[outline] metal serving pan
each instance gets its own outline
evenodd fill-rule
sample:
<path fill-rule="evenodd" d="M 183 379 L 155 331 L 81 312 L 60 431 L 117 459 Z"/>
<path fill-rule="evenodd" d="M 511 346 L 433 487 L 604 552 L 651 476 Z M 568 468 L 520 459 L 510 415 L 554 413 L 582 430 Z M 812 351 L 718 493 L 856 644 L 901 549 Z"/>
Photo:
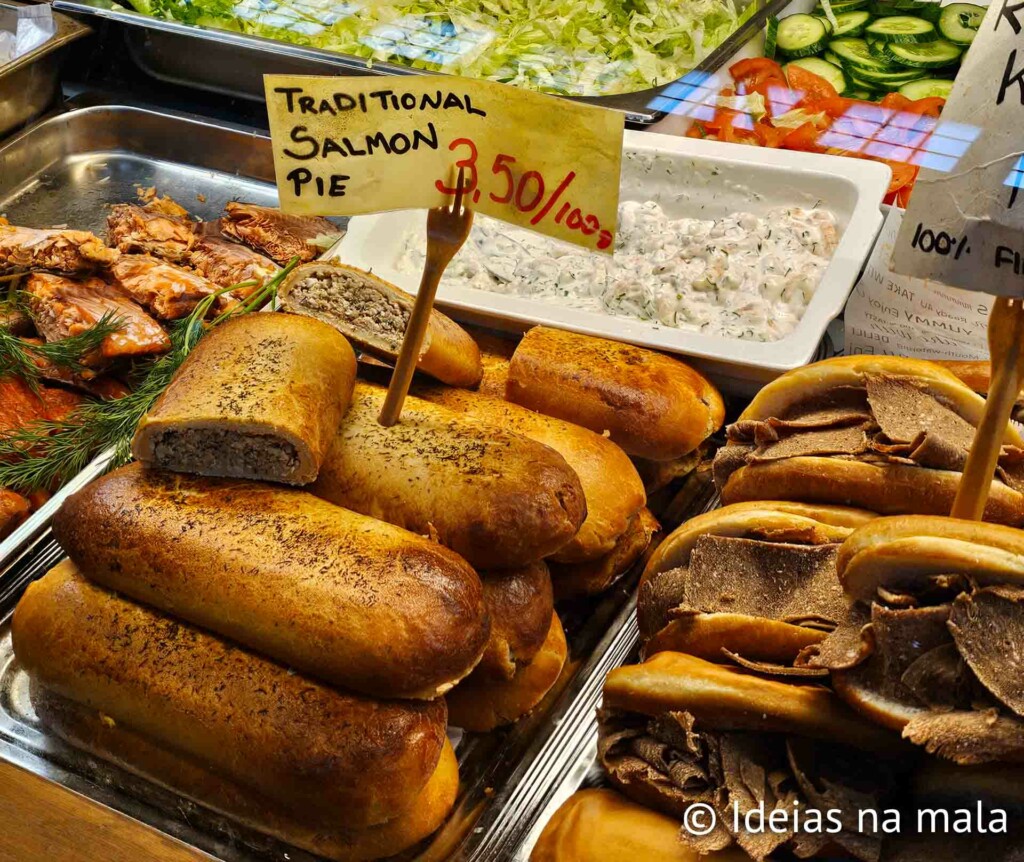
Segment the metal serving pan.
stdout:
<path fill-rule="evenodd" d="M 0 209 L 15 222 L 36 226 L 66 223 L 95 230 L 102 229 L 107 204 L 134 198 L 137 186 L 155 186 L 203 216 L 214 217 L 228 199 L 242 197 L 271 205 L 276 202 L 269 139 L 248 129 L 140 107 L 99 105 L 72 110 L 39 123 L 0 149 Z M 467 734 L 458 746 L 462 785 L 453 815 L 424 851 L 422 859 L 492 860 L 509 858 L 505 850 L 519 834 L 518 816 L 529 822 L 549 776 L 559 776 L 581 715 L 574 709 L 579 693 L 603 679 L 604 663 L 620 655 L 615 649 L 605 658 L 608 641 L 632 618 L 631 596 L 639 576 L 639 568 L 599 599 L 559 605 L 569 642 L 571 659 L 555 688 L 532 715 L 509 728 L 486 734 Z M 15 548 L 0 560 L 0 757 L 170 834 L 226 862 L 312 862 L 313 856 L 246 828 L 168 790 L 62 742 L 37 719 L 28 695 L 28 678 L 14 659 L 10 639 L 10 615 L 24 588 L 64 557 L 48 532 L 49 516 L 60 504 L 58 499 L 27 523 Z M 664 508 L 663 525 L 668 529 L 700 510 L 704 480 L 695 476 Z M 106 469 L 101 457 L 71 484 L 77 488 Z"/>
<path fill-rule="evenodd" d="M 177 199 L 202 218 L 217 218 L 227 200 L 242 198 L 261 204 L 276 205 L 277 197 L 269 140 L 244 128 L 210 124 L 198 118 L 168 115 L 138 108 L 99 106 L 64 112 L 41 122 L 0 146 L 0 213 L 16 224 L 37 227 L 64 225 L 104 233 L 108 205 L 135 199 L 137 189 L 153 186 Z M 109 454 L 99 455 L 88 467 L 0 543 L 0 571 L 35 545 L 64 498 L 104 471 Z"/>
<path fill-rule="evenodd" d="M 67 47 L 73 42 L 91 33 L 91 28 L 67 16 L 54 13 L 56 32 L 52 37 L 32 51 L 0 67 L 0 138 L 43 114 L 55 101 L 60 89 L 60 70 Z M 7 0 L 0 4 L 0 8 L 12 8 L 25 5 Z"/>
<path fill-rule="evenodd" d="M 130 55 L 145 72 L 161 80 L 261 102 L 264 98 L 263 75 L 268 73 L 322 75 L 419 75 L 431 73 L 394 63 L 378 62 L 340 53 L 221 30 L 160 19 L 137 13 L 109 0 L 54 0 L 53 7 L 69 12 L 101 18 L 122 26 Z M 742 14 L 738 28 L 696 67 L 701 70 L 715 71 L 787 4 L 788 0 L 736 0 Z M 652 106 L 666 87 L 658 87 L 631 93 L 600 97 L 572 97 L 576 100 L 624 112 L 629 122 L 649 125 L 664 115 Z"/>

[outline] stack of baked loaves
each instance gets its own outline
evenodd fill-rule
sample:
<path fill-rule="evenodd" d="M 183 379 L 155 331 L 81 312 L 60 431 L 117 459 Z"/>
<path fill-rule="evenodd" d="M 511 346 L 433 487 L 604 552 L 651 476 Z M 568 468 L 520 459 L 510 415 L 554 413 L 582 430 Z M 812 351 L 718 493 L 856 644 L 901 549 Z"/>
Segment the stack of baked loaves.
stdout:
<path fill-rule="evenodd" d="M 136 460 L 72 496 L 54 522 L 54 532 L 70 558 L 29 588 L 14 614 L 14 651 L 33 679 L 38 713 L 68 740 L 289 843 L 340 861 L 387 857 L 422 841 L 442 824 L 458 793 L 458 765 L 445 726 L 484 731 L 516 720 L 536 707 L 558 680 L 567 659 L 566 637 L 554 608 L 553 574 L 574 595 L 602 590 L 643 556 L 658 525 L 646 510 L 643 484 L 628 457 L 605 435 L 485 393 L 449 387 L 479 384 L 484 365 L 470 335 L 435 311 L 419 366 L 441 383 L 418 386 L 391 429 L 377 424 L 385 389 L 357 377 L 356 347 L 392 359 L 400 343 L 367 320 L 407 321 L 412 298 L 347 267 L 318 264 L 298 268 L 279 293 L 288 314 L 251 314 L 223 324 L 201 341 L 135 434 Z M 706 437 L 721 421 L 720 399 L 700 423 Z M 582 402 L 578 380 L 548 383 L 564 387 L 566 401 Z M 590 377 L 620 373 L 611 361 L 587 368 Z M 662 392 L 665 406 L 678 400 L 670 378 Z M 605 351 L 608 343 L 570 336 Z M 700 398 L 719 398 L 703 383 Z"/>

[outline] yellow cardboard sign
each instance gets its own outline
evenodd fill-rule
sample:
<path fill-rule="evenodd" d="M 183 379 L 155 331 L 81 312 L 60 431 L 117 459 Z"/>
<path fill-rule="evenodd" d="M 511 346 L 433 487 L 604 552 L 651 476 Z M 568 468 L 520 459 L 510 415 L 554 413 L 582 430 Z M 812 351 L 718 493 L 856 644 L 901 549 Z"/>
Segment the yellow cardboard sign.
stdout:
<path fill-rule="evenodd" d="M 469 206 L 475 211 L 610 255 L 616 227 L 624 117 L 619 113 L 493 83 L 449 76 L 409 77 L 325 77 L 266 75 L 265 86 L 280 202 L 286 212 L 309 215 L 353 215 L 402 209 L 428 209 L 449 203 L 455 190 L 454 176 L 460 166 L 465 169 Z"/>

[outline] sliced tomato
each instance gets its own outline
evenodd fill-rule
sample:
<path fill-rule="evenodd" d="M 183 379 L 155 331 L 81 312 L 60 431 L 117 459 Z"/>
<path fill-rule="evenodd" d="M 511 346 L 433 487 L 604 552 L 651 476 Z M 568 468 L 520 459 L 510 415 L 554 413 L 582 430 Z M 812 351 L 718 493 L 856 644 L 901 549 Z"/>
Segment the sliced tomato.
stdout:
<path fill-rule="evenodd" d="M 912 186 L 917 177 L 919 171 L 919 167 L 910 164 L 884 159 L 873 159 L 888 165 L 892 171 L 892 177 L 888 189 L 889 193 L 897 192 L 905 187 Z"/>
<path fill-rule="evenodd" d="M 762 146 L 773 148 L 780 148 L 786 138 L 792 130 L 785 128 L 777 128 L 766 122 L 757 122 L 754 127 L 754 133 Z"/>
<path fill-rule="evenodd" d="M 724 122 L 720 125 L 718 139 L 722 141 L 733 143 L 759 144 L 760 142 L 754 131 L 750 129 L 743 128 L 742 125 L 749 122 L 749 118 L 745 115 L 730 111 L 730 113 L 742 118 L 742 124 L 734 124 L 730 122 Z"/>
<path fill-rule="evenodd" d="M 731 66 L 729 70 L 740 92 L 746 94 L 757 92 L 767 97 L 767 88 L 770 83 L 786 85 L 785 78 L 781 66 L 773 60 L 765 58 L 750 58 L 739 61 Z"/>
<path fill-rule="evenodd" d="M 804 109 L 811 113 L 824 113 L 832 119 L 837 119 L 848 115 L 852 106 L 859 104 L 858 100 L 837 96 L 804 101 Z"/>
<path fill-rule="evenodd" d="M 879 103 L 882 107 L 899 111 L 910 111 L 913 103 L 910 99 L 897 92 L 889 92 L 881 99 Z"/>
<path fill-rule="evenodd" d="M 941 97 L 925 97 L 911 102 L 907 109 L 912 112 L 938 118 L 944 105 L 946 100 Z"/>
<path fill-rule="evenodd" d="M 788 131 L 787 135 L 782 139 L 781 147 L 785 149 L 815 152 L 824 152 L 824 148 L 817 144 L 821 134 L 820 129 L 812 123 L 808 122 L 796 128 Z"/>
<path fill-rule="evenodd" d="M 709 133 L 700 121 L 694 121 L 685 134 L 685 137 L 692 138 L 703 139 L 709 137 Z"/>
<path fill-rule="evenodd" d="M 785 71 L 790 88 L 803 93 L 802 104 L 830 98 L 837 98 L 838 94 L 834 87 L 825 79 L 799 66 L 790 64 Z"/>

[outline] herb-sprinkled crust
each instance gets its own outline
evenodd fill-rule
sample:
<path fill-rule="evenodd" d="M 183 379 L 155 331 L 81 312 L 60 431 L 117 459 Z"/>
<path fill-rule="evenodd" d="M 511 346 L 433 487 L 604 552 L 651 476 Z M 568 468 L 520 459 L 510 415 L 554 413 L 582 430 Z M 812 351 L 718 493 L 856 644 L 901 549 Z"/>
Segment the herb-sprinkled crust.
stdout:
<path fill-rule="evenodd" d="M 331 438 L 350 400 L 356 369 L 354 352 L 344 337 L 328 325 L 294 314 L 246 314 L 222 324 L 201 340 L 137 430 L 132 454 L 145 465 L 207 475 L 262 479 L 303 485 L 315 479 Z"/>
<path fill-rule="evenodd" d="M 414 303 L 413 296 L 372 274 L 356 268 L 336 263 L 311 263 L 295 268 L 279 287 L 278 298 L 284 310 L 316 318 L 334 326 L 359 347 L 384 360 L 396 360 L 406 323 Z M 480 383 L 483 372 L 479 348 L 471 336 L 455 322 L 435 309 L 431 313 L 417 364 L 419 370 L 451 386 L 474 387 Z"/>
<path fill-rule="evenodd" d="M 445 739 L 446 710 L 442 701 L 422 703 L 373 700 L 341 692 L 90 583 L 68 561 L 28 588 L 16 611 L 13 626 L 16 656 L 33 677 L 58 693 L 99 711 L 156 741 L 193 756 L 227 778 L 257 790 L 294 814 L 322 813 L 365 825 L 382 822 L 410 805 L 436 768 Z"/>
<path fill-rule="evenodd" d="M 69 499 L 54 520 L 55 534 L 72 559 L 95 581 L 230 638 L 290 666 L 331 683 L 379 697 L 435 697 L 467 674 L 477 664 L 489 634 L 481 581 L 465 561 L 447 549 L 404 530 L 333 505 L 303 491 L 236 480 L 203 479 L 143 469 L 135 463 L 103 477 Z"/>
<path fill-rule="evenodd" d="M 659 353 L 614 341 L 538 326 L 526 333 L 512 357 L 507 387 L 508 399 L 531 409 L 575 423 L 601 434 L 606 433 L 629 454 L 654 460 L 672 460 L 694 450 L 724 422 L 724 404 L 716 388 L 699 373 L 682 362 Z"/>
<path fill-rule="evenodd" d="M 502 427 L 474 421 L 438 405 L 413 397 L 406 398 L 400 421 L 392 427 L 381 426 L 377 421 L 387 390 L 361 381 L 355 389 L 351 406 L 337 432 L 312 492 L 334 503 L 420 533 L 433 532 L 441 543 L 453 549 L 478 568 L 508 568 L 522 566 L 552 554 L 572 539 L 586 516 L 586 502 L 578 477 L 562 457 L 552 449 Z"/>

